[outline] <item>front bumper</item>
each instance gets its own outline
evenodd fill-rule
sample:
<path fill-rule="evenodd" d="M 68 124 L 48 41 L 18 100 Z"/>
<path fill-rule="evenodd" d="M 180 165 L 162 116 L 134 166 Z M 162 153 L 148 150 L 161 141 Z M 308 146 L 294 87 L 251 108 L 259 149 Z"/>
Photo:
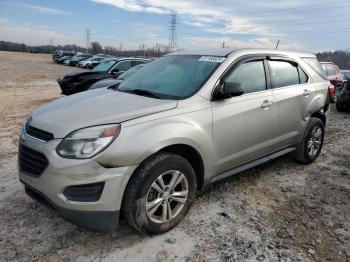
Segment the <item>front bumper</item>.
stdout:
<path fill-rule="evenodd" d="M 120 211 L 123 196 L 127 183 L 136 166 L 109 168 L 104 167 L 99 164 L 93 159 L 78 160 L 72 159 L 66 159 L 57 155 L 56 148 L 61 140 L 56 139 L 48 142 L 44 142 L 28 136 L 24 135 L 21 143 L 32 149 L 45 155 L 48 160 L 49 164 L 40 176 L 33 176 L 19 170 L 19 176 L 20 180 L 25 186 L 28 195 L 38 202 L 54 210 L 60 215 L 66 218 L 72 222 L 86 228 L 101 231 L 112 230 L 117 227 L 119 209 Z M 97 201 L 89 202 L 81 202 L 68 200 L 63 191 L 70 186 L 84 185 L 100 182 L 104 182 L 104 186 L 101 195 Z"/>

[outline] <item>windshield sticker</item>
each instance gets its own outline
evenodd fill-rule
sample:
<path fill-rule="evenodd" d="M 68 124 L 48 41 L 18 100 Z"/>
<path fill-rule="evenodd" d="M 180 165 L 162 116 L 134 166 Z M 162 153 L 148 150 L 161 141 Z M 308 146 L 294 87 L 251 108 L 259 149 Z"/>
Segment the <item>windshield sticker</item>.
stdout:
<path fill-rule="evenodd" d="M 217 63 L 221 63 L 226 59 L 223 57 L 207 56 L 206 56 L 202 56 L 199 60 L 199 61 L 212 62 Z"/>

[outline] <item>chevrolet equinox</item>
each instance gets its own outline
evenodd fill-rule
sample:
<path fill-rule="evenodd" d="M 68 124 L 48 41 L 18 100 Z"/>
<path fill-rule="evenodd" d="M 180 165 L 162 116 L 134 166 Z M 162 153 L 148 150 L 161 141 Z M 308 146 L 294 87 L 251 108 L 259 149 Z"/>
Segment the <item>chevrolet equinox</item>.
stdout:
<path fill-rule="evenodd" d="M 207 185 L 291 152 L 298 161 L 305 164 L 313 162 L 319 156 L 323 143 L 326 118 L 329 82 L 314 54 L 275 50 L 249 49 L 234 50 L 223 48 L 191 51 L 181 51 L 166 55 L 148 64 L 122 83 L 106 89 L 98 89 L 59 99 L 34 110 L 22 128 L 19 149 L 19 177 L 29 196 L 72 222 L 88 229 L 102 231 L 116 229 L 121 213 L 131 226 L 139 231 L 154 234 L 166 232 L 183 220 L 195 199 L 196 193 Z"/>

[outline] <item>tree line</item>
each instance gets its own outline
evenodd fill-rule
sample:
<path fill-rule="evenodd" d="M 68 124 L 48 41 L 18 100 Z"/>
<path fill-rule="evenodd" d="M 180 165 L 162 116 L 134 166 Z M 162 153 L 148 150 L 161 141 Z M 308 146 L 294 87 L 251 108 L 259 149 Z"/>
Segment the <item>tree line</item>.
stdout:
<path fill-rule="evenodd" d="M 91 47 L 87 49 L 76 45 L 49 45 L 31 46 L 21 43 L 17 43 L 5 41 L 0 41 L 0 51 L 24 52 L 33 53 L 38 53 L 53 54 L 57 50 L 62 50 L 80 52 L 88 52 L 92 54 L 97 54 L 102 53 L 110 55 L 121 56 L 139 56 L 158 57 L 170 52 L 168 46 L 157 44 L 151 47 L 143 47 L 136 50 L 121 50 L 114 47 L 108 46 L 103 46 L 98 42 L 92 42 Z"/>
<path fill-rule="evenodd" d="M 52 54 L 56 50 L 65 50 L 69 51 L 73 50 L 77 52 L 87 52 L 94 54 L 103 53 L 111 55 L 120 56 L 141 56 L 158 57 L 170 52 L 168 46 L 157 44 L 155 46 L 146 48 L 141 46 L 138 50 L 122 50 L 114 47 L 108 46 L 101 47 L 103 46 L 98 42 L 92 42 L 90 47 L 87 51 L 86 48 L 75 45 L 52 45 L 30 46 L 24 44 L 5 41 L 0 41 L 0 51 L 26 52 L 37 53 L 43 53 Z M 336 64 L 342 69 L 350 69 L 350 50 L 339 50 L 332 52 L 322 52 L 316 54 L 319 60 L 319 61 L 332 62 Z"/>

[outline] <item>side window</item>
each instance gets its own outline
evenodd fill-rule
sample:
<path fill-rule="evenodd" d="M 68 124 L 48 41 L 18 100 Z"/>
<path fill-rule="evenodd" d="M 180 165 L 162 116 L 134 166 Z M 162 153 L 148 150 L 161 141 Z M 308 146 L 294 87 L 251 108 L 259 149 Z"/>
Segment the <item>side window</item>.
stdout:
<path fill-rule="evenodd" d="M 269 61 L 271 72 L 272 82 L 273 88 L 277 88 L 295 85 L 299 85 L 299 77 L 298 68 L 290 63 L 283 61 Z"/>
<path fill-rule="evenodd" d="M 225 78 L 225 82 L 237 82 L 242 84 L 243 88 L 245 94 L 255 92 L 266 90 L 266 82 L 264 65 L 263 61 L 251 61 L 253 62 L 248 62 L 241 65 L 236 69 L 228 74 Z"/>
<path fill-rule="evenodd" d="M 308 77 L 306 73 L 299 67 L 298 67 L 300 82 L 300 84 L 304 84 L 308 82 Z"/>
<path fill-rule="evenodd" d="M 144 64 L 145 62 L 146 61 L 138 60 L 136 61 L 132 61 L 132 66 L 141 65 L 139 64 Z"/>
<path fill-rule="evenodd" d="M 328 76 L 333 75 L 337 74 L 336 73 L 334 68 L 333 65 L 327 64 L 326 67 L 327 74 Z"/>
<path fill-rule="evenodd" d="M 124 72 L 131 68 L 131 61 L 123 61 L 119 62 L 114 68 L 113 70 L 114 72 L 117 68 L 119 72 Z"/>

